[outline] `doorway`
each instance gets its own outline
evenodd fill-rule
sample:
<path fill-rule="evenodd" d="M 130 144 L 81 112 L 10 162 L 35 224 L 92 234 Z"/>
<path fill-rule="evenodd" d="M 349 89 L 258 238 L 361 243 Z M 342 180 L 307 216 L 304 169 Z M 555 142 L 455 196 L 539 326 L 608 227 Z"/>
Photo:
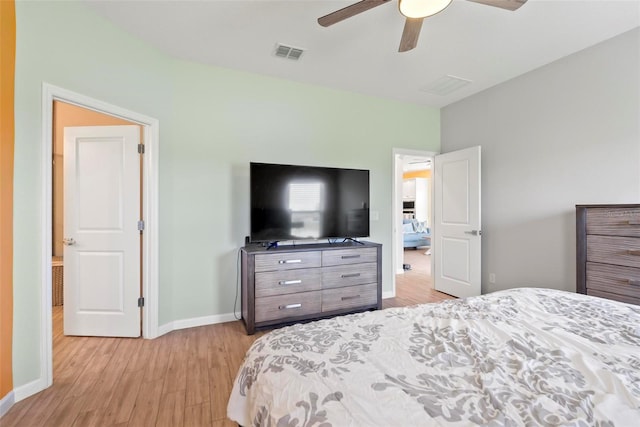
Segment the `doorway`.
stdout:
<path fill-rule="evenodd" d="M 79 107 L 114 118 L 121 119 L 141 127 L 142 139 L 145 149 L 143 173 L 143 190 L 142 207 L 145 232 L 143 236 L 142 287 L 145 300 L 142 318 L 142 334 L 144 338 L 154 338 L 158 336 L 158 212 L 158 147 L 159 123 L 157 119 L 121 108 L 59 87 L 43 83 L 42 100 L 42 127 L 43 131 L 42 148 L 42 169 L 43 173 L 42 198 L 43 213 L 42 232 L 42 277 L 41 308 L 43 315 L 41 319 L 41 377 L 31 384 L 26 395 L 30 395 L 46 388 L 53 383 L 53 274 L 53 211 L 53 176 L 54 106 L 56 101 Z"/>
<path fill-rule="evenodd" d="M 52 247 L 54 318 L 61 306 L 65 335 L 128 337 L 139 337 L 141 324 L 138 298 L 142 296 L 141 263 L 142 236 L 137 227 L 143 215 L 141 209 L 142 187 L 142 127 L 129 121 L 59 101 L 54 101 L 53 110 L 53 243 Z"/>
<path fill-rule="evenodd" d="M 393 251 L 394 255 L 393 296 L 397 294 L 397 286 L 410 287 L 411 292 L 425 293 L 434 287 L 431 279 L 432 263 L 431 235 L 433 212 L 433 189 L 432 171 L 433 159 L 436 153 L 413 150 L 393 149 L 394 175 L 393 198 L 394 214 L 392 215 L 394 223 Z"/>

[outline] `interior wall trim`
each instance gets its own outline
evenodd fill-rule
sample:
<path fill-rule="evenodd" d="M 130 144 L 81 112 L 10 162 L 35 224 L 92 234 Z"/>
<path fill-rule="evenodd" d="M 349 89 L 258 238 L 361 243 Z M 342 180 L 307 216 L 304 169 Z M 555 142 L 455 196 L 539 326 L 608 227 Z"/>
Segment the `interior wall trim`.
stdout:
<path fill-rule="evenodd" d="M 392 222 L 391 226 L 392 234 L 392 261 L 391 265 L 392 273 L 392 287 L 390 294 L 395 296 L 396 292 L 396 274 L 399 274 L 402 267 L 402 253 L 403 249 L 402 238 L 402 183 L 403 179 L 402 160 L 402 156 L 409 156 L 429 158 L 435 161 L 435 156 L 441 153 L 436 152 L 402 148 L 392 148 L 392 214 Z M 430 202 L 433 208 L 435 201 L 433 197 L 433 191 L 431 191 L 432 196 Z M 435 272 L 432 259 L 431 271 Z M 433 223 L 432 218 L 429 218 L 429 223 Z M 430 184 L 433 190 L 433 179 Z"/>
<path fill-rule="evenodd" d="M 382 294 L 382 299 L 394 298 L 396 295 L 394 291 L 384 291 Z"/>
<path fill-rule="evenodd" d="M 142 126 L 145 148 L 143 178 L 143 209 L 145 225 L 145 232 L 143 236 L 143 261 L 141 267 L 143 278 L 143 294 L 145 298 L 145 307 L 143 311 L 142 334 L 144 338 L 152 339 L 158 337 L 159 256 L 158 243 L 159 229 L 158 225 L 159 141 L 159 121 L 154 118 L 135 112 L 62 88 L 43 82 L 42 87 L 42 145 L 41 153 L 42 189 L 41 234 L 42 240 L 41 267 L 42 271 L 41 290 L 41 316 L 40 379 L 19 388 L 24 391 L 17 392 L 18 388 L 14 389 L 16 402 L 50 386 L 53 382 L 52 313 L 52 274 L 51 270 L 52 244 L 52 177 L 53 101 L 60 101 L 127 120 Z"/>
<path fill-rule="evenodd" d="M 6 396 L 1 399 L 0 400 L 0 418 L 2 418 L 11 408 L 14 405 L 15 401 L 14 391 L 11 391 L 5 395 Z"/>
<path fill-rule="evenodd" d="M 177 320 L 161 325 L 158 329 L 159 336 L 163 335 L 172 331 L 189 328 L 229 322 L 237 320 L 240 316 L 240 314 L 228 313 L 213 315 Z"/>
<path fill-rule="evenodd" d="M 46 383 L 45 378 L 39 378 L 35 380 L 21 386 L 15 388 L 13 392 L 15 398 L 15 402 L 18 402 L 37 393 L 41 391 L 47 387 Z"/>

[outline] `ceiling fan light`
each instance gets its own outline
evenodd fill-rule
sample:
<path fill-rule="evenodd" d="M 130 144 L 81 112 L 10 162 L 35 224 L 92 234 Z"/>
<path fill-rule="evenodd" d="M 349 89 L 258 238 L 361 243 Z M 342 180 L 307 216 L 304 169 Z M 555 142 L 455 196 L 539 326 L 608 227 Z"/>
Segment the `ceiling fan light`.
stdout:
<path fill-rule="evenodd" d="M 445 9 L 453 0 L 399 0 L 399 10 L 406 18 L 425 18 L 436 14 Z"/>

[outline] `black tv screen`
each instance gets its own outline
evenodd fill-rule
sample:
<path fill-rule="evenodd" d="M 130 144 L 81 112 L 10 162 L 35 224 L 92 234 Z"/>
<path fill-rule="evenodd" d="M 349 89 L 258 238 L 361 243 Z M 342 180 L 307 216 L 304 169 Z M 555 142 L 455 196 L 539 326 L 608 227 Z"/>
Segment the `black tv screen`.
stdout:
<path fill-rule="evenodd" d="M 369 171 L 365 170 L 274 164 L 251 162 L 250 167 L 250 237 L 252 241 L 261 242 L 333 238 L 347 238 L 368 237 L 370 228 L 369 219 Z"/>

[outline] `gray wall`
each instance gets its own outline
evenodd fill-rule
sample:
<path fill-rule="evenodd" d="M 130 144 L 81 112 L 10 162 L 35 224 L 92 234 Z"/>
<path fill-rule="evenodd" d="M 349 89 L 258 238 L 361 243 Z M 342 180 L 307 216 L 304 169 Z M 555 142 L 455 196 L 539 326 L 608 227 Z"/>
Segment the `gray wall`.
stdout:
<path fill-rule="evenodd" d="M 547 287 L 575 291 L 575 205 L 593 203 L 640 203 L 640 29 L 636 29 L 543 67 L 444 108 L 441 113 L 442 152 L 446 152 L 476 145 L 482 145 L 482 167 L 483 293 L 521 286 Z M 496 284 L 488 283 L 489 273 L 496 273 Z"/>

